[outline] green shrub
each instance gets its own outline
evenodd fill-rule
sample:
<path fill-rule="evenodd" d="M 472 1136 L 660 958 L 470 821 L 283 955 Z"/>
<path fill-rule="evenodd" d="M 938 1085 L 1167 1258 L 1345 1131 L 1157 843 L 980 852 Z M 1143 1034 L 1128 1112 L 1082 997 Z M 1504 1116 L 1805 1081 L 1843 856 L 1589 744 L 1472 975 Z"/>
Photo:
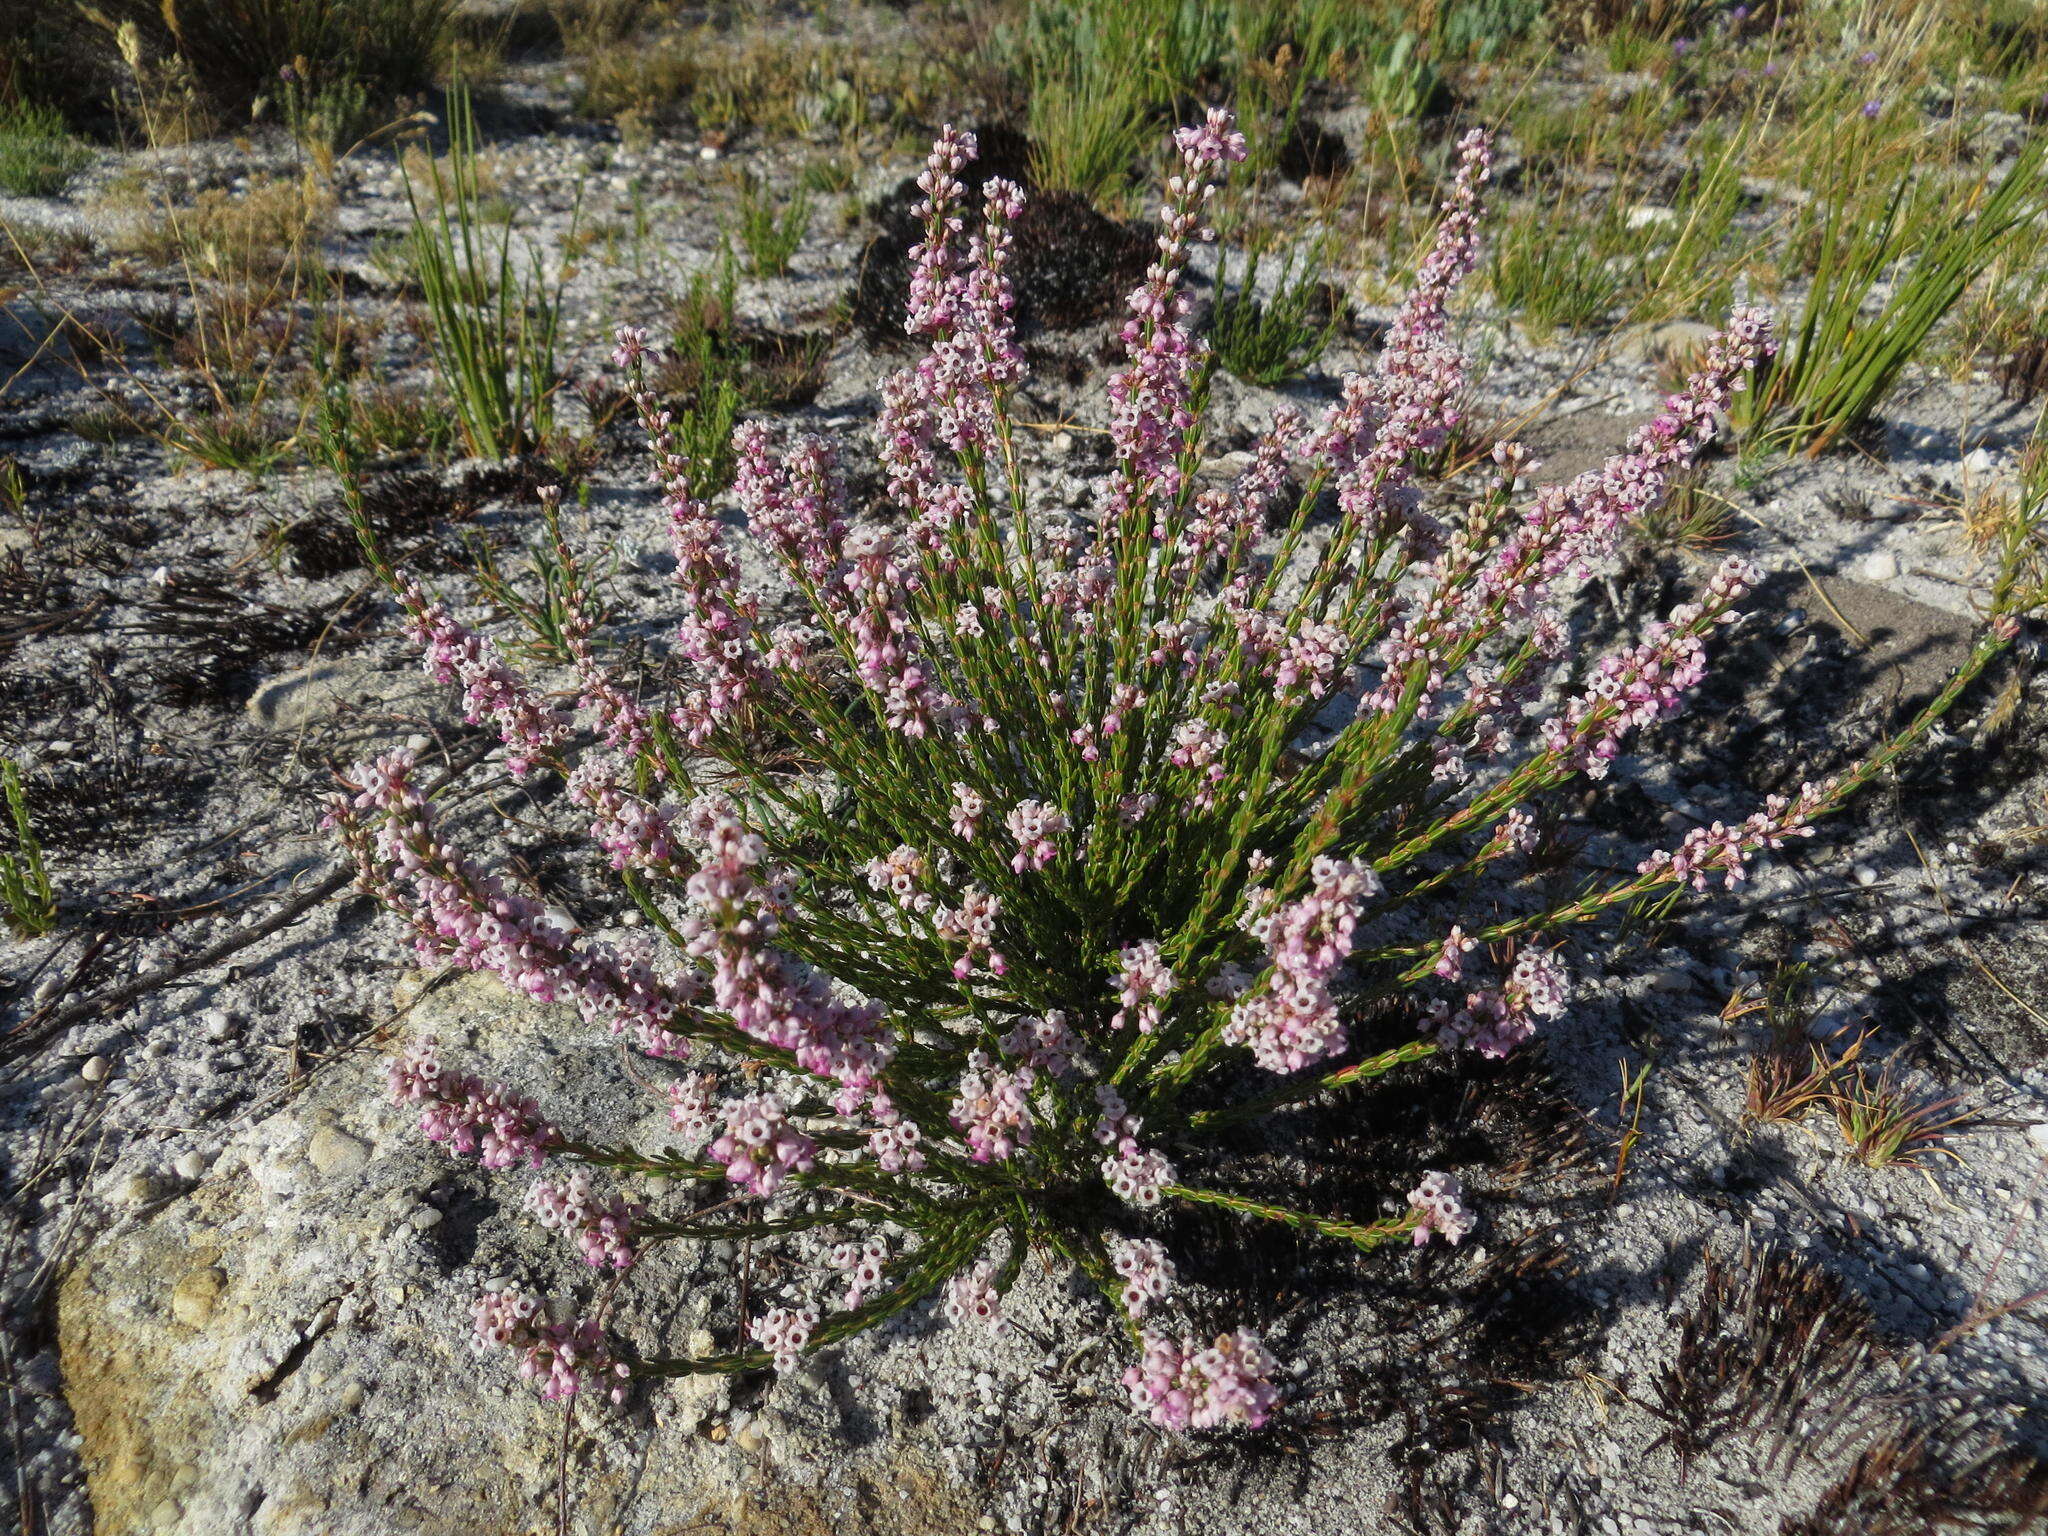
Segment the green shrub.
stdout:
<path fill-rule="evenodd" d="M 91 160 L 91 151 L 67 131 L 62 116 L 53 109 L 20 103 L 0 108 L 0 190 L 20 196 L 49 196 L 60 192 L 73 175 Z"/>
<path fill-rule="evenodd" d="M 0 850 L 0 901 L 8 926 L 23 937 L 42 935 L 55 926 L 57 911 L 56 899 L 43 862 L 41 847 L 32 829 L 19 770 L 13 760 L 0 757 L 0 792 L 13 826 L 16 846 L 13 851 Z"/>
<path fill-rule="evenodd" d="M 1219 257 L 1210 339 L 1218 365 L 1249 383 L 1274 384 L 1300 373 L 1322 355 L 1338 323 L 1338 312 L 1323 274 L 1320 250 L 1311 248 L 1305 257 L 1299 247 L 1290 249 L 1280 263 L 1271 295 L 1263 300 L 1256 296 L 1262 255 L 1254 250 L 1239 282 L 1231 285 L 1227 252 Z"/>
<path fill-rule="evenodd" d="M 204 0 L 179 4 L 172 0 L 102 0 L 97 11 L 115 26 L 131 22 L 158 53 L 182 57 L 203 93 L 225 114 L 244 116 L 259 98 L 271 100 L 292 75 L 317 90 L 353 81 L 379 103 L 427 90 L 435 81 L 457 0 Z"/>
<path fill-rule="evenodd" d="M 508 221 L 488 233 L 477 156 L 477 134 L 467 95 L 458 89 L 449 97 L 450 151 L 445 164 L 428 160 L 423 187 L 409 166 L 405 170 L 412 224 L 409 237 L 409 263 L 427 306 L 433 362 L 452 399 L 471 453 L 498 460 L 542 447 L 553 433 L 553 394 L 559 383 L 556 360 L 565 265 L 550 284 L 539 254 L 528 245 L 523 260 L 515 260 L 513 225 Z"/>
<path fill-rule="evenodd" d="M 2035 225 L 2048 207 L 2048 169 L 2042 140 L 2034 138 L 1996 181 L 1989 170 L 1962 188 L 1929 177 L 1915 164 L 1891 176 L 1884 154 L 1841 155 L 1834 188 L 1811 209 L 1792 246 L 1814 257 L 1812 278 L 1778 356 L 1760 374 L 1734 418 L 1745 434 L 1775 447 L 1817 454 L 1870 417 L 1937 326 L 2002 255 L 2037 236 Z"/>
<path fill-rule="evenodd" d="M 757 181 L 749 177 L 740 184 L 737 236 L 748 257 L 748 271 L 755 277 L 772 277 L 785 275 L 807 232 L 812 208 L 811 196 L 801 188 L 788 195 L 777 212 L 777 200 Z"/>
<path fill-rule="evenodd" d="M 1589 330 L 1608 318 L 1621 303 L 1626 285 L 1609 254 L 1611 238 L 1617 233 L 1618 220 L 1605 214 L 1592 221 L 1555 207 L 1537 207 L 1521 211 L 1503 229 L 1488 266 L 1489 281 L 1498 301 L 1539 337 L 1555 329 Z"/>

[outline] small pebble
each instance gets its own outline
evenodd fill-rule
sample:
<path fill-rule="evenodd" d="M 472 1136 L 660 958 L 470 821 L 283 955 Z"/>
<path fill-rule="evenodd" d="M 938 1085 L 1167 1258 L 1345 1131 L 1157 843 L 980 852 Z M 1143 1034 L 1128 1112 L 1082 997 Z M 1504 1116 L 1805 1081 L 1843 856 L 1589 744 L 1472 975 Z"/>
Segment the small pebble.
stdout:
<path fill-rule="evenodd" d="M 102 1081 L 109 1075 L 110 1065 L 105 1056 L 96 1054 L 88 1059 L 80 1068 L 80 1075 L 86 1082 L 97 1083 Z"/>
<path fill-rule="evenodd" d="M 307 1159 L 323 1176 L 338 1177 L 357 1172 L 368 1163 L 371 1148 L 365 1142 L 332 1126 L 326 1126 L 316 1131 L 307 1147 Z"/>
<path fill-rule="evenodd" d="M 1864 580 L 1871 582 L 1884 582 L 1896 579 L 1901 572 L 1896 558 L 1888 552 L 1878 551 L 1866 556 L 1858 565 L 1857 574 Z"/>
<path fill-rule="evenodd" d="M 424 1232 L 438 1224 L 443 1218 L 443 1213 L 434 1207 L 428 1206 L 415 1211 L 409 1219 L 412 1227 L 416 1230 Z"/>
<path fill-rule="evenodd" d="M 174 1170 L 178 1177 L 188 1182 L 195 1182 L 204 1176 L 208 1166 L 207 1160 L 204 1154 L 195 1149 L 186 1152 L 179 1157 L 174 1164 Z"/>

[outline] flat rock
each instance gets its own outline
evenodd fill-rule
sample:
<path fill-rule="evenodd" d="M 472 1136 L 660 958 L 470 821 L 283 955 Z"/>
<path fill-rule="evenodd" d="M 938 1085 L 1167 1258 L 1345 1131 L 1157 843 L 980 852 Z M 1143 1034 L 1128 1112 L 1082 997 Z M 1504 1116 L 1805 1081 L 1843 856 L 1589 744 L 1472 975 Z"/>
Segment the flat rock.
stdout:
<path fill-rule="evenodd" d="M 416 671 L 390 671 L 353 661 L 314 662 L 264 681 L 249 699 L 245 709 L 253 722 L 275 731 L 298 731 L 345 709 L 373 707 L 422 711 L 439 700 L 442 692 Z"/>
<path fill-rule="evenodd" d="M 362 1051 L 322 1071 L 307 1090 L 229 1145 L 207 1183 L 103 1237 L 65 1276 L 57 1299 L 61 1362 L 88 1475 L 98 1536 L 461 1536 L 554 1532 L 561 1411 L 519 1382 L 510 1357 L 472 1353 L 468 1317 L 480 1270 L 456 1264 L 456 1242 L 478 1243 L 475 1206 L 423 1233 L 390 1214 L 393 1201 L 474 1172 L 411 1132 L 412 1113 L 384 1101 L 381 1056 Z M 828 1400 L 809 1396 L 763 1431 L 753 1419 L 725 1422 L 726 1380 L 698 1378 L 681 1390 L 651 1389 L 624 1408 L 578 1403 L 570 1473 L 573 1531 L 631 1534 L 714 1531 L 752 1536 L 845 1536 L 975 1530 L 983 1508 L 914 1427 L 846 1444 Z M 390 1050 L 420 1032 L 436 1034 L 453 1057 L 470 1035 L 488 1033 L 490 1066 L 540 1086 L 563 1084 L 549 1108 L 616 1113 L 620 1106 L 579 1102 L 565 1054 L 578 1050 L 574 1016 L 532 1004 L 479 977 L 424 992 Z M 565 1244 L 501 1208 L 489 1220 L 489 1270 L 562 1277 L 534 1288 L 566 1293 L 578 1280 Z M 314 1166 L 350 1175 L 265 1184 L 256 1174 L 276 1149 L 302 1146 Z M 500 1205 L 516 1200 L 517 1178 L 492 1191 Z M 688 1326 L 667 1343 L 686 1350 Z M 393 1149 L 369 1158 L 372 1139 Z"/>

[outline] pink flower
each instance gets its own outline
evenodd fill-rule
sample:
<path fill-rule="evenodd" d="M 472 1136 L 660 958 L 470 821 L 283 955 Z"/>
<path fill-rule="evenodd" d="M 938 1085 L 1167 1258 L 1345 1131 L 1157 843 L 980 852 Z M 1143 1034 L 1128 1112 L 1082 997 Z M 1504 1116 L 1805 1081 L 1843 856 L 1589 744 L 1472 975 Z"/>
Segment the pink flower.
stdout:
<path fill-rule="evenodd" d="M 726 1166 L 726 1178 L 744 1191 L 765 1199 L 774 1195 L 790 1173 L 808 1172 L 814 1165 L 816 1143 L 788 1124 L 786 1107 L 778 1095 L 767 1093 L 741 1098 L 726 1109 L 725 1132 L 708 1148 L 710 1158 Z"/>
<path fill-rule="evenodd" d="M 795 1369 L 801 1354 L 807 1346 L 819 1320 L 819 1314 L 815 1307 L 792 1309 L 777 1306 L 749 1324 L 749 1334 L 772 1355 L 775 1371 L 785 1374 Z"/>
<path fill-rule="evenodd" d="M 521 675 L 503 663 L 493 642 L 458 623 L 443 605 L 430 601 L 416 582 L 407 581 L 398 594 L 410 614 L 409 634 L 423 649 L 422 667 L 435 681 L 462 685 L 466 720 L 475 723 L 492 720 L 507 748 L 507 764 L 515 776 L 523 777 L 537 765 L 555 758 L 566 737 L 568 721 L 562 712 L 547 705 Z"/>
<path fill-rule="evenodd" d="M 1028 1097 L 1036 1082 L 1035 1070 L 1026 1064 L 1008 1072 L 996 1066 L 983 1051 L 971 1051 L 949 1112 L 949 1120 L 964 1136 L 974 1162 L 1007 1161 L 1032 1140 L 1032 1116 Z"/>
<path fill-rule="evenodd" d="M 827 1252 L 826 1261 L 831 1268 L 847 1277 L 847 1287 L 841 1305 L 849 1310 L 860 1306 L 867 1297 L 881 1287 L 888 1258 L 888 1245 L 881 1237 L 872 1237 L 862 1243 L 840 1242 Z"/>
<path fill-rule="evenodd" d="M 1177 1174 L 1173 1166 L 1160 1152 L 1142 1147 L 1127 1134 L 1120 1140 L 1114 1153 L 1101 1164 L 1103 1177 L 1113 1193 L 1126 1202 L 1141 1208 L 1156 1206 L 1162 1197 L 1163 1186 L 1174 1182 Z"/>
<path fill-rule="evenodd" d="M 646 1214 L 643 1207 L 620 1199 L 601 1204 L 596 1197 L 589 1172 L 578 1168 L 560 1185 L 544 1180 L 536 1184 L 527 1197 L 529 1207 L 543 1226 L 574 1235 L 586 1263 L 594 1268 L 628 1269 L 638 1256 L 633 1241 L 633 1225 Z"/>
<path fill-rule="evenodd" d="M 1376 875 L 1363 863 L 1319 857 L 1312 868 L 1313 888 L 1304 898 L 1269 911 L 1248 906 L 1250 932 L 1266 946 L 1267 979 L 1240 996 L 1223 1031 L 1226 1042 L 1250 1046 L 1254 1060 L 1268 1071 L 1288 1073 L 1343 1051 L 1348 1040 L 1329 986 L 1349 952 L 1362 903 L 1381 889 Z M 1246 891 L 1249 904 L 1255 891 Z"/>
<path fill-rule="evenodd" d="M 964 951 L 953 965 L 953 976 L 963 981 L 972 973 L 978 956 L 986 956 L 985 965 L 994 976 L 1003 976 L 1007 968 L 1005 957 L 994 949 L 995 927 L 1001 912 L 1001 899 L 972 883 L 962 890 L 958 907 L 939 911 L 934 918 L 934 928 L 942 939 L 964 942 Z"/>
<path fill-rule="evenodd" d="M 1643 875 L 1663 875 L 1704 890 L 1710 873 L 1721 873 L 1725 887 L 1732 890 L 1747 877 L 1747 858 L 1761 848 L 1781 848 L 1787 839 L 1813 836 L 1812 818 L 1836 795 L 1837 783 L 1831 780 L 1821 784 L 1805 783 L 1794 801 L 1775 795 L 1768 797 L 1763 811 L 1752 814 L 1736 829 L 1719 822 L 1689 832 L 1676 852 L 1656 851 L 1637 867 Z"/>
<path fill-rule="evenodd" d="M 1120 1238 L 1110 1246 L 1112 1267 L 1126 1282 L 1121 1295 L 1122 1302 L 1133 1318 L 1138 1318 L 1171 1293 L 1177 1276 L 1176 1267 L 1162 1244 L 1153 1240 Z"/>
<path fill-rule="evenodd" d="M 1158 1027 L 1161 1017 L 1160 1003 L 1178 988 L 1178 980 L 1164 963 L 1157 942 L 1146 940 L 1123 948 L 1120 954 L 1118 997 L 1121 1005 L 1110 1021 L 1111 1028 L 1120 1029 L 1131 1022 L 1140 1033 L 1148 1034 Z"/>
<path fill-rule="evenodd" d="M 502 1169 L 524 1162 L 537 1169 L 563 1139 L 559 1131 L 540 1116 L 537 1104 L 501 1085 L 488 1085 L 479 1079 L 443 1071 L 434 1039 L 424 1036 L 387 1070 L 388 1089 L 398 1102 L 425 1104 L 420 1127 L 429 1140 L 446 1144 L 455 1155 L 479 1154 L 483 1168 Z"/>
<path fill-rule="evenodd" d="M 1036 1071 L 1043 1071 L 1056 1078 L 1066 1077 L 1075 1070 L 1075 1058 L 1082 1047 L 1079 1038 L 1069 1026 L 1065 1014 L 1058 1011 L 1050 1011 L 1043 1016 L 1019 1019 L 1002 1041 L 1003 1049 Z"/>
<path fill-rule="evenodd" d="M 1034 799 L 1028 799 L 1021 802 L 1006 815 L 1006 825 L 1018 844 L 1018 851 L 1012 861 L 1012 869 L 1019 873 L 1043 868 L 1057 857 L 1059 852 L 1054 840 L 1066 833 L 1071 825 L 1065 813 Z"/>
<path fill-rule="evenodd" d="M 709 1072 L 690 1073 L 671 1085 L 668 1092 L 671 1123 L 691 1150 L 700 1148 L 711 1140 L 718 1123 L 718 1114 L 713 1098 L 715 1079 Z"/>
<path fill-rule="evenodd" d="M 1000 1336 L 1008 1332 L 1008 1325 L 1002 1314 L 1001 1300 L 993 1284 L 995 1266 L 992 1260 L 983 1260 L 953 1276 L 947 1281 L 944 1311 L 948 1321 L 956 1325 L 972 1322 L 984 1327 L 993 1335 Z"/>
<path fill-rule="evenodd" d="M 978 833 L 985 806 L 984 798 L 965 783 L 956 782 L 951 785 L 953 797 L 951 823 L 954 834 L 967 841 L 972 841 Z"/>
<path fill-rule="evenodd" d="M 1278 1364 L 1255 1334 L 1243 1329 L 1219 1336 L 1206 1348 L 1191 1337 L 1177 1341 L 1149 1332 L 1142 1337 L 1142 1359 L 1123 1376 L 1134 1407 L 1161 1427 L 1177 1432 L 1239 1424 L 1255 1429 L 1265 1423 L 1279 1394 L 1270 1379 Z"/>
<path fill-rule="evenodd" d="M 1433 1233 L 1454 1246 L 1476 1226 L 1476 1218 L 1462 1203 L 1462 1187 L 1456 1178 L 1447 1173 L 1426 1172 L 1422 1181 L 1407 1197 L 1410 1205 L 1419 1215 L 1413 1236 L 1415 1246 L 1425 1245 Z"/>
<path fill-rule="evenodd" d="M 575 1319 L 559 1324 L 548 1322 L 537 1301 L 510 1289 L 481 1296 L 474 1306 L 474 1336 L 478 1345 L 510 1348 L 520 1353 L 520 1376 L 540 1383 L 541 1395 L 551 1401 L 566 1400 L 592 1385 L 602 1385 L 613 1403 L 623 1401 L 631 1369 L 614 1356 L 599 1326 L 590 1319 Z"/>

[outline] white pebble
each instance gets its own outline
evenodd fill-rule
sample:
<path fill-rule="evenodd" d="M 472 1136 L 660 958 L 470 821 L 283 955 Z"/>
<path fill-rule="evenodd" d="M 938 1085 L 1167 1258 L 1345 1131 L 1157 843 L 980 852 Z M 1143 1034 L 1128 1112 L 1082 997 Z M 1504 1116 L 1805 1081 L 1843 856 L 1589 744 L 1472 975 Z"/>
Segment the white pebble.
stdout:
<path fill-rule="evenodd" d="M 107 1077 L 110 1070 L 110 1064 L 105 1056 L 96 1054 L 88 1059 L 80 1068 L 80 1075 L 86 1082 L 97 1083 L 102 1081 Z"/>
<path fill-rule="evenodd" d="M 1890 552 L 1878 551 L 1866 556 L 1858 565 L 1857 572 L 1862 579 L 1872 582 L 1884 582 L 1896 579 L 1901 571 L 1897 560 Z"/>
<path fill-rule="evenodd" d="M 423 1232 L 438 1224 L 443 1218 L 443 1214 L 439 1209 L 429 1206 L 415 1211 L 410 1218 L 410 1224 L 415 1230 Z"/>
<path fill-rule="evenodd" d="M 208 1167 L 207 1159 L 203 1153 L 195 1149 L 184 1153 L 174 1162 L 174 1170 L 180 1179 L 190 1182 L 196 1181 L 203 1177 Z"/>

